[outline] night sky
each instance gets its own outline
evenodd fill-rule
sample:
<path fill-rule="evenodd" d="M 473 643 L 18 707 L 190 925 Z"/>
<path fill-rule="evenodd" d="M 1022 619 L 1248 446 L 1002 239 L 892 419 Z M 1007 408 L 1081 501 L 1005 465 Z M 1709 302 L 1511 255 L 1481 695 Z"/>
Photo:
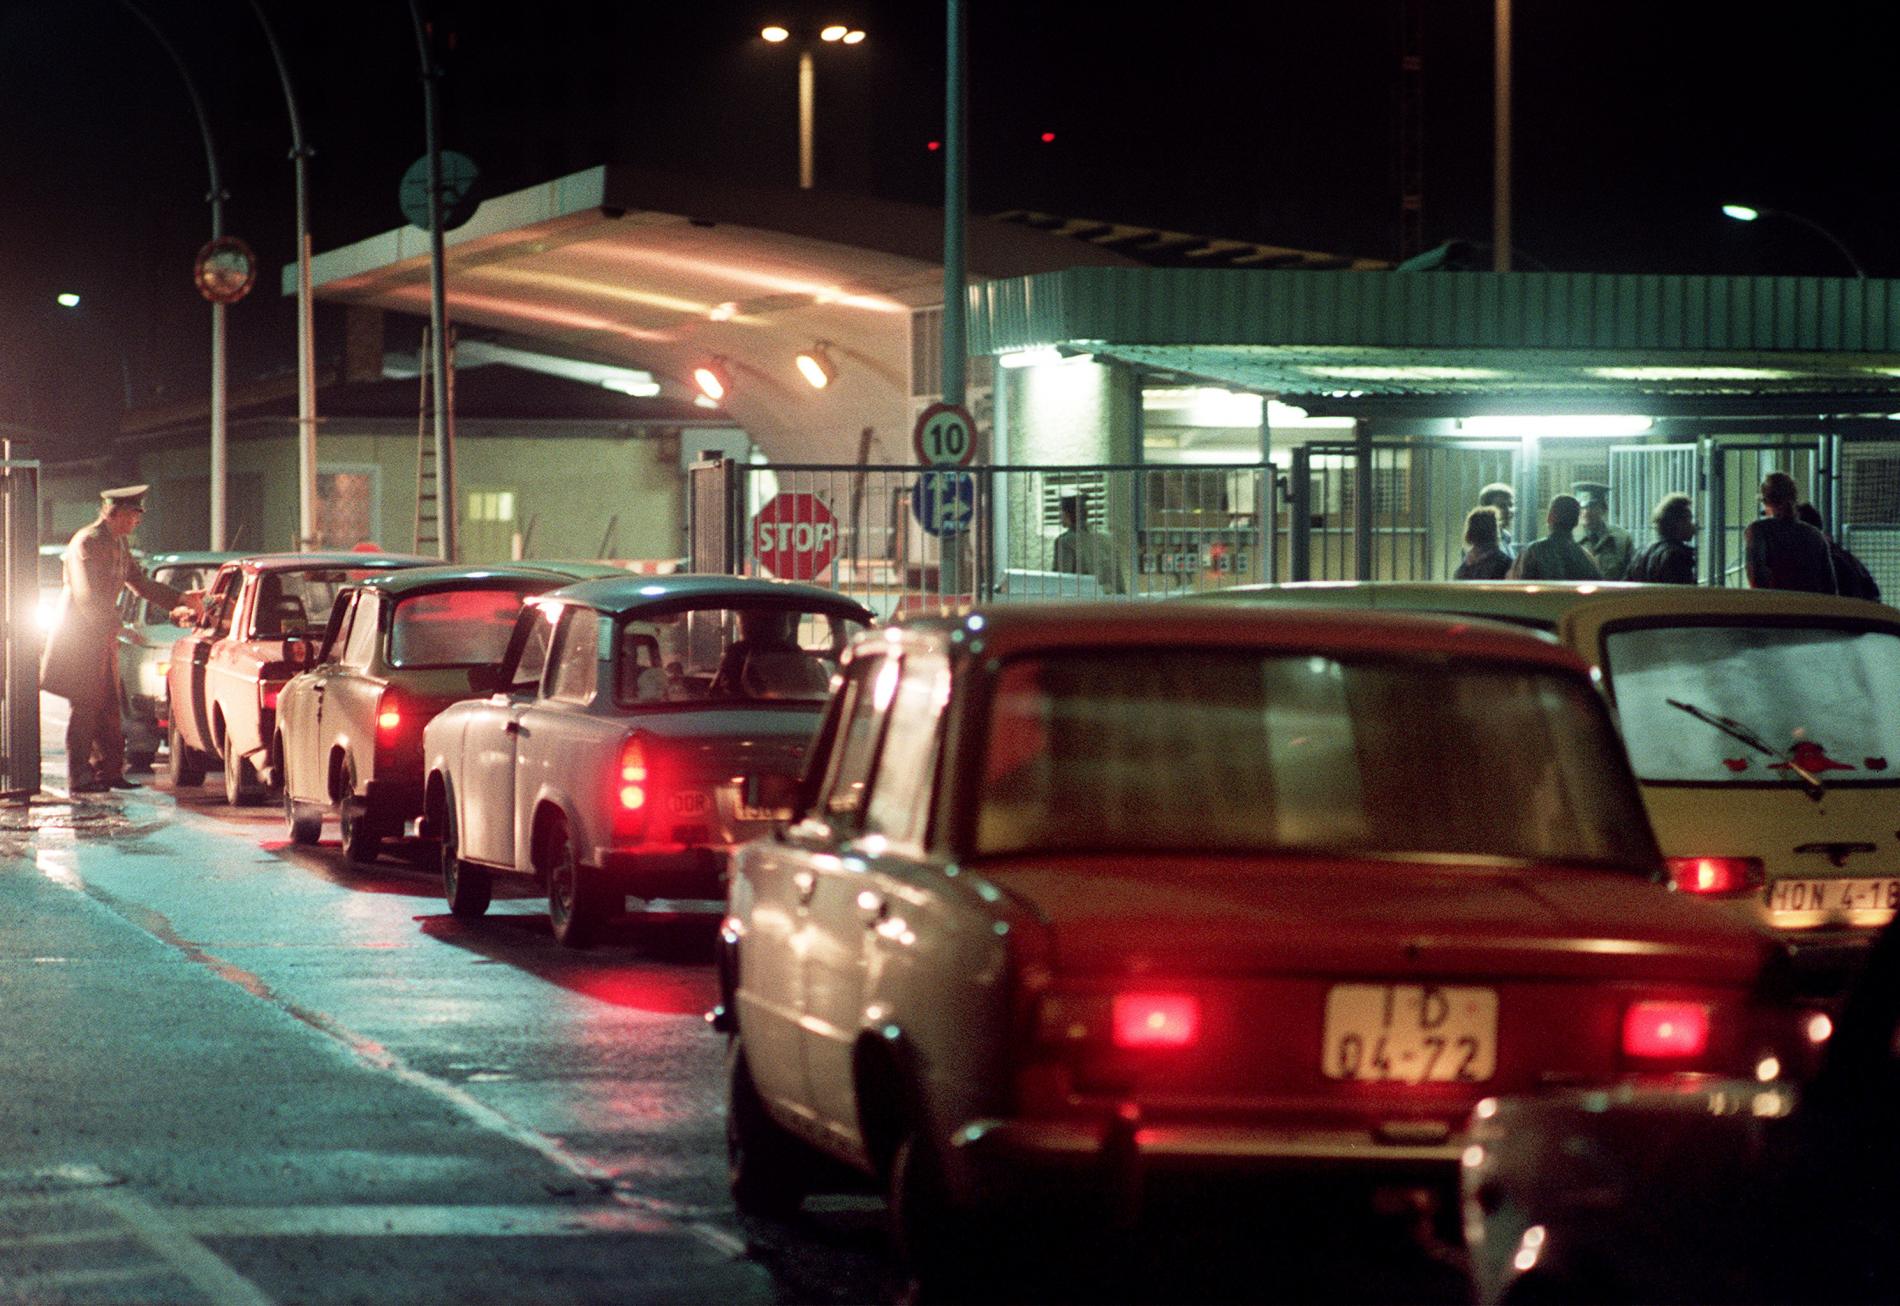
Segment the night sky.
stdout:
<path fill-rule="evenodd" d="M 1701 3 L 1516 1 L 1516 229 L 1521 266 L 1584 271 L 1841 275 L 1848 269 L 1827 242 L 1791 223 L 1733 224 L 1716 212 L 1727 198 L 1796 210 L 1834 230 L 1875 276 L 1900 275 L 1893 225 L 1895 130 L 1890 78 L 1900 7 L 1818 3 L 1774 9 Z M 1375 257 L 1398 254 L 1399 0 L 1146 6 L 970 0 L 970 175 L 973 212 L 1028 208 Z M 818 185 L 925 204 L 940 200 L 943 54 L 942 6 L 934 0 L 830 6 L 537 0 L 533 3 L 423 3 L 442 36 L 444 145 L 473 156 L 496 194 L 606 161 L 788 187 L 796 178 L 794 53 L 756 39 L 763 21 L 850 21 L 870 33 L 864 45 L 819 51 Z M 115 427 L 123 406 L 203 394 L 209 369 L 209 310 L 189 282 L 192 257 L 210 233 L 205 156 L 182 80 L 157 41 L 117 0 L 0 0 L 0 401 L 0 420 L 49 431 L 41 452 L 88 447 Z M 288 58 L 312 146 L 312 229 L 320 252 L 399 225 L 397 181 L 424 149 L 417 49 L 404 0 L 263 0 Z M 229 196 L 225 229 L 250 241 L 265 265 L 257 292 L 230 312 L 232 383 L 294 371 L 294 311 L 276 290 L 294 245 L 289 129 L 275 69 L 248 0 L 139 0 L 191 67 L 207 106 Z M 1490 238 L 1492 0 L 1415 0 L 1423 12 L 1424 241 Z M 341 353 L 340 316 L 319 312 L 319 358 Z M 53 306 L 61 289 L 86 297 L 78 313 Z"/>

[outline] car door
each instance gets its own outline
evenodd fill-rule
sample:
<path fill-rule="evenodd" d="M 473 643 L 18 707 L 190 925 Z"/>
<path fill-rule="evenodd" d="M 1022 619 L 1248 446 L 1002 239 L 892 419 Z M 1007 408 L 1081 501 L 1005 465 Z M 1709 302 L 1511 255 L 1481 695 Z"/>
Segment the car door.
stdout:
<path fill-rule="evenodd" d="M 878 910 L 884 899 L 877 889 L 863 842 L 877 771 L 902 670 L 898 656 L 886 655 L 855 659 L 845 688 L 848 696 L 814 811 L 824 830 L 814 838 L 792 880 L 797 902 L 793 954 L 798 960 L 801 1056 L 805 1077 L 805 1098 L 819 1127 L 831 1134 L 854 1140 L 858 1131 L 851 1066 L 853 1048 L 860 1023 L 869 932 L 885 923 Z"/>
<path fill-rule="evenodd" d="M 216 644 L 232 633 L 243 574 L 235 565 L 221 570 L 206 601 L 203 615 L 195 631 L 186 639 L 188 658 L 175 657 L 171 673 L 183 682 L 173 686 L 173 702 L 188 705 L 183 711 L 175 707 L 182 733 L 191 746 L 207 752 L 213 750 L 213 741 L 207 679 L 212 654 Z"/>
<path fill-rule="evenodd" d="M 347 636 L 339 653 L 322 668 L 318 705 L 318 731 L 326 758 L 332 748 L 341 747 L 354 763 L 359 785 L 373 778 L 376 716 L 381 691 L 381 681 L 370 675 L 380 634 L 381 596 L 370 590 L 358 590 L 352 602 Z"/>
<path fill-rule="evenodd" d="M 319 730 L 319 707 L 326 688 L 331 665 L 347 642 L 352 596 L 346 594 L 335 606 L 323 637 L 315 644 L 310 668 L 292 680 L 280 697 L 276 727 L 284 740 L 283 783 L 289 796 L 301 802 L 327 804 L 330 800 L 327 784 L 328 743 Z"/>
<path fill-rule="evenodd" d="M 521 719 L 533 703 L 543 677 L 554 622 L 560 617 L 563 604 L 529 606 L 520 619 L 521 624 L 511 642 L 513 668 L 511 686 L 477 705 L 460 710 L 467 713 L 459 768 L 452 777 L 464 855 L 474 860 L 505 867 L 515 866 L 515 776 Z"/>
<path fill-rule="evenodd" d="M 593 781 L 610 773 L 592 758 L 603 732 L 590 711 L 600 685 L 602 620 L 597 610 L 568 604 L 554 631 L 540 696 L 514 719 L 515 764 L 512 832 L 515 866 L 530 867 L 533 808 L 542 793 L 552 793 L 580 800 L 598 790 Z M 578 858 L 588 859 L 590 841 L 584 828 L 570 830 Z M 573 814 L 583 819 L 597 814 L 591 810 Z"/>

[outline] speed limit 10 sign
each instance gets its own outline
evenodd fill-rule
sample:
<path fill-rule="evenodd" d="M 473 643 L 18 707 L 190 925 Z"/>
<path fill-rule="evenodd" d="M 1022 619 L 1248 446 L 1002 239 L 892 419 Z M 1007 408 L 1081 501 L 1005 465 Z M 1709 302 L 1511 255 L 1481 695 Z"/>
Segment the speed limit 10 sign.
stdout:
<path fill-rule="evenodd" d="M 933 466 L 969 466 L 974 460 L 976 452 L 975 425 L 970 413 L 964 406 L 938 402 L 931 405 L 920 414 L 914 427 L 913 442 L 920 463 Z"/>

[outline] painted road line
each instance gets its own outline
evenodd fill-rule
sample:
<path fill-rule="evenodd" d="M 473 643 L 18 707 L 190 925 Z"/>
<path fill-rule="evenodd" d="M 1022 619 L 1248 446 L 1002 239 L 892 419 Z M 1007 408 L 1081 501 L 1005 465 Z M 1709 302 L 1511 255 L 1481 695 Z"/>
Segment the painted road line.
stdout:
<path fill-rule="evenodd" d="M 115 1188 L 93 1192 L 91 1198 L 115 1214 L 151 1249 L 213 1301 L 225 1306 L 271 1306 L 272 1299 L 179 1227 L 161 1211 L 124 1189 Z"/>

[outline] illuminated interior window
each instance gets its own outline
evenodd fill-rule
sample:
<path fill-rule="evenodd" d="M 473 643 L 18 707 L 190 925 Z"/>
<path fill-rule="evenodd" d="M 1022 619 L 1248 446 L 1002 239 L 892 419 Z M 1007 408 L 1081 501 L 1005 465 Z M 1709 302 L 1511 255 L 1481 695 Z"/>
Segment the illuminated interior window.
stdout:
<path fill-rule="evenodd" d="M 514 491 L 473 491 L 468 494 L 466 520 L 473 522 L 513 522 L 517 517 Z"/>

